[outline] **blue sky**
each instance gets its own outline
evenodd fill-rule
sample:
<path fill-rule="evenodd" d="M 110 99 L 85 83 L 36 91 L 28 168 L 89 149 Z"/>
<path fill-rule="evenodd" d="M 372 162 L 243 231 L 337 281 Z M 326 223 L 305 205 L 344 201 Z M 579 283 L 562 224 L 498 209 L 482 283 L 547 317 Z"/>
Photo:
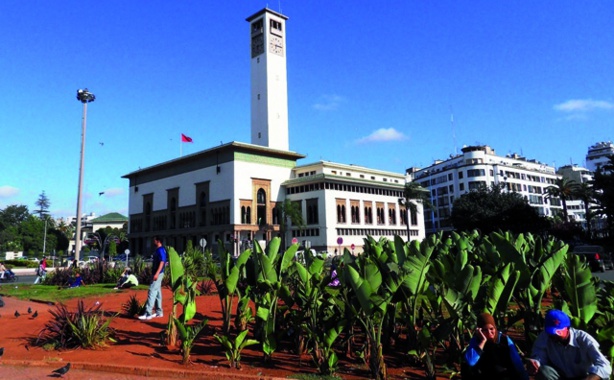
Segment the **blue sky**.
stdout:
<path fill-rule="evenodd" d="M 80 151 L 82 105 L 75 98 L 77 89 L 86 87 L 98 97 L 88 108 L 84 178 L 83 213 L 127 212 L 127 173 L 184 155 L 232 141 L 250 142 L 250 69 L 249 28 L 245 18 L 267 6 L 290 17 L 286 24 L 289 97 L 290 149 L 309 156 L 298 164 L 326 160 L 402 173 L 409 167 L 425 167 L 460 150 L 464 145 L 488 144 L 499 154 L 518 153 L 556 167 L 571 163 L 583 165 L 588 147 L 596 142 L 614 140 L 614 33 L 610 23 L 614 18 L 613 1 L 502 2 L 492 1 L 273 1 L 67 1 L 57 2 L 5 0 L 0 3 L 0 129 L 2 136 L 0 179 L 0 210 L 11 204 L 25 204 L 32 211 L 42 190 L 50 198 L 52 216 L 63 217 L 75 215 Z M 181 132 L 192 138 L 194 143 L 180 143 Z"/>

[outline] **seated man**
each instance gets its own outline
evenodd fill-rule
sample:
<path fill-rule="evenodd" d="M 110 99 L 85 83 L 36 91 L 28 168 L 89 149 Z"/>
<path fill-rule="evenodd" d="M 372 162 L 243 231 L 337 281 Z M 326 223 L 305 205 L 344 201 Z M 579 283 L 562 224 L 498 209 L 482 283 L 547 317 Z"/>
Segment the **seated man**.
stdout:
<path fill-rule="evenodd" d="M 75 278 L 70 282 L 69 287 L 69 288 L 73 288 L 81 286 L 85 286 L 85 284 L 80 274 L 81 273 L 76 273 Z"/>
<path fill-rule="evenodd" d="M 0 279 L 4 279 L 5 275 L 5 273 L 7 270 L 3 263 L 0 262 Z"/>
<path fill-rule="evenodd" d="M 527 360 L 527 370 L 530 375 L 536 375 L 537 380 L 554 380 L 575 379 L 598 380 L 610 379 L 611 371 L 610 363 L 599 350 L 599 343 L 590 335 L 584 331 L 572 328 L 570 318 L 561 310 L 552 309 L 547 312 L 545 319 L 545 329 L 537 338 L 533 346 L 531 358 Z"/>
<path fill-rule="evenodd" d="M 134 286 L 138 286 L 138 281 L 137 277 L 133 274 L 130 268 L 126 268 L 124 272 L 124 274 L 120 279 L 117 286 L 114 288 L 115 290 L 122 289 L 126 289 L 130 288 Z"/>

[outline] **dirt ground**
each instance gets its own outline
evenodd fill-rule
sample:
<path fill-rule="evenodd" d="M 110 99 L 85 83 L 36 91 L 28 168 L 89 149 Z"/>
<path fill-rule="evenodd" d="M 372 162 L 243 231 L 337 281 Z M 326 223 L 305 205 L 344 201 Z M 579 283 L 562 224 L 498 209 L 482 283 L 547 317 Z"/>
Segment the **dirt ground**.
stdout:
<path fill-rule="evenodd" d="M 231 378 L 260 379 L 287 378 L 292 375 L 317 373 L 308 355 L 299 356 L 283 348 L 274 354 L 272 365 L 265 365 L 262 360 L 262 353 L 249 347 L 243 350 L 240 370 L 230 368 L 221 346 L 213 336 L 213 332 L 221 326 L 221 309 L 218 295 L 202 296 L 197 297 L 197 319 L 209 318 L 208 329 L 197 341 L 192 351 L 192 363 L 186 366 L 181 363 L 181 354 L 178 348 L 163 345 L 160 336 L 166 329 L 172 303 L 170 290 L 163 289 L 165 317 L 146 321 L 124 315 L 122 307 L 134 293 L 142 304 L 147 298 L 147 290 L 125 290 L 99 298 L 84 298 L 86 308 L 99 302 L 106 313 L 119 313 L 110 326 L 116 330 L 118 341 L 103 349 L 91 350 L 79 349 L 67 351 L 48 351 L 33 345 L 33 341 L 51 318 L 50 310 L 54 310 L 56 305 L 3 297 L 6 306 L 0 308 L 0 347 L 4 347 L 4 354 L 0 359 L 0 378 L 21 379 L 38 379 L 53 376 L 52 370 L 61 367 L 70 362 L 73 368 L 63 377 L 69 379 L 161 379 L 173 378 L 204 379 L 214 378 L 221 379 Z M 386 357 L 389 379 L 424 379 L 424 369 L 408 367 L 409 357 Z M 349 380 L 370 378 L 368 369 L 360 358 L 341 356 L 338 377 Z M 77 298 L 65 304 L 72 310 L 76 309 Z M 450 379 L 450 374 L 438 373 L 437 380 Z M 38 312 L 38 317 L 32 318 L 34 312 Z M 15 311 L 21 313 L 19 317 L 15 317 Z"/>

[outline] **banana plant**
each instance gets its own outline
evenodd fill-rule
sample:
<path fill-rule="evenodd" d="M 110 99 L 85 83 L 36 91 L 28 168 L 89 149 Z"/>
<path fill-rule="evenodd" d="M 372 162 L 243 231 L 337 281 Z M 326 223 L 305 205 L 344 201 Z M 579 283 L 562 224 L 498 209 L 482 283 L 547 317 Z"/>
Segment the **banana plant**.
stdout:
<path fill-rule="evenodd" d="M 304 265 L 298 261 L 294 262 L 289 271 L 289 275 L 294 279 L 293 292 L 287 296 L 282 297 L 284 304 L 291 310 L 290 314 L 293 318 L 293 324 L 300 327 L 297 336 L 297 343 L 301 344 L 307 337 L 305 344 L 309 346 L 312 359 L 321 374 L 331 375 L 337 370 L 338 358 L 334 349 L 334 345 L 346 325 L 343 309 L 343 304 L 338 298 L 339 289 L 327 287 L 331 280 L 330 276 L 324 274 L 325 262 L 323 258 L 317 256 L 308 258 Z M 298 350 L 299 356 L 302 351 Z"/>
<path fill-rule="evenodd" d="M 280 238 L 276 237 L 270 241 L 265 252 L 256 241 L 254 245 L 254 253 L 253 268 L 248 269 L 248 282 L 252 288 L 251 295 L 256 308 L 257 334 L 260 338 L 264 355 L 264 361 L 269 362 L 277 348 L 276 327 L 276 320 L 279 296 L 287 297 L 291 293 L 285 281 L 288 270 L 294 261 L 295 254 L 298 248 L 298 244 L 293 244 L 284 252 L 280 254 Z"/>
<path fill-rule="evenodd" d="M 520 309 L 516 319 L 524 319 L 525 329 L 525 337 L 528 342 L 532 342 L 535 336 L 535 332 L 541 328 L 542 301 L 547 291 L 551 287 L 552 279 L 566 257 L 568 246 L 561 242 L 550 238 L 544 242 L 539 236 L 535 238 L 530 234 L 525 235 L 519 234 L 515 236 L 511 232 L 503 233 L 492 232 L 483 243 L 493 245 L 489 251 L 499 253 L 501 262 L 513 262 L 515 270 L 519 271 L 519 277 L 514 296 Z"/>
<path fill-rule="evenodd" d="M 219 274 L 214 266 L 209 267 L 207 275 L 212 279 L 217 290 L 221 305 L 223 321 L 222 326 L 222 332 L 226 334 L 230 333 L 232 314 L 233 298 L 237 297 L 241 300 L 245 297 L 239 290 L 238 286 L 242 278 L 242 273 L 245 266 L 252 254 L 251 250 L 247 250 L 243 252 L 234 260 L 232 256 L 224 246 L 223 242 L 218 241 L 220 263 L 220 267 Z M 237 312 L 247 313 L 244 307 L 248 307 L 245 299 L 238 306 L 243 308 Z"/>
<path fill-rule="evenodd" d="M 195 299 L 198 294 L 196 281 L 186 274 L 183 263 L 181 258 L 173 247 L 167 247 L 167 251 L 169 260 L 170 278 L 170 284 L 173 295 L 173 305 L 167 328 L 167 337 L 169 345 L 176 345 L 177 341 L 177 333 L 176 326 L 173 320 L 177 315 L 177 305 L 182 304 L 182 313 L 178 319 L 185 325 L 193 318 L 196 312 L 196 304 Z"/>
<path fill-rule="evenodd" d="M 230 334 L 222 335 L 214 334 L 214 336 L 222 345 L 226 349 L 225 354 L 230 363 L 230 367 L 232 368 L 241 369 L 240 359 L 241 361 L 241 353 L 244 348 L 253 345 L 260 343 L 254 339 L 246 339 L 249 330 L 242 330 L 233 340 L 230 336 Z"/>
<path fill-rule="evenodd" d="M 187 325 L 178 319 L 179 318 L 172 317 L 172 321 L 175 325 L 177 329 L 179 337 L 181 341 L 182 363 L 185 364 L 190 364 L 190 358 L 191 350 L 196 340 L 208 322 L 208 318 L 195 325 L 191 326 Z"/>
<path fill-rule="evenodd" d="M 586 330 L 598 310 L 597 287 L 596 280 L 592 275 L 591 271 L 587 264 L 577 255 L 568 255 L 566 260 L 560 271 L 555 278 L 553 282 L 560 291 L 560 295 L 563 302 L 558 306 L 564 310 L 570 317 L 573 326 L 580 329 Z"/>
<path fill-rule="evenodd" d="M 369 237 L 365 238 L 363 248 L 365 253 L 353 260 L 349 251 L 345 249 L 343 261 L 345 265 L 341 278 L 342 285 L 350 288 L 353 292 L 343 292 L 346 302 L 346 306 L 356 315 L 366 334 L 367 349 L 365 356 L 372 375 L 377 379 L 385 379 L 387 375 L 386 366 L 384 361 L 382 341 L 383 326 L 388 313 L 395 310 L 394 302 L 401 297 L 400 288 L 412 282 L 408 279 L 410 272 L 403 267 L 411 261 L 411 257 L 406 255 L 403 248 L 400 253 L 396 247 L 404 247 L 402 240 L 397 236 L 394 244 L 388 244 L 384 238 L 377 242 Z"/>

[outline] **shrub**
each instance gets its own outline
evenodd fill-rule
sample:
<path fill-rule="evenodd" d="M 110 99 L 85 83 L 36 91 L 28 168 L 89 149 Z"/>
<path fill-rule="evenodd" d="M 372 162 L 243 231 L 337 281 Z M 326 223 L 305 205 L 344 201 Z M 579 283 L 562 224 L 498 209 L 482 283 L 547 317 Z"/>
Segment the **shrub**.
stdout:
<path fill-rule="evenodd" d="M 122 310 L 124 311 L 125 315 L 129 317 L 133 317 L 135 315 L 139 315 L 143 313 L 145 304 L 139 302 L 135 294 L 134 294 L 132 295 L 131 295 L 128 301 L 122 305 Z"/>
<path fill-rule="evenodd" d="M 71 311 L 64 305 L 57 306 L 55 310 L 50 311 L 52 318 L 40 332 L 35 344 L 40 346 L 51 347 L 56 349 L 89 348 L 96 348 L 104 346 L 109 342 L 115 342 L 113 336 L 116 332 L 108 326 L 113 318 L 105 318 L 103 313 L 100 309 L 102 305 L 98 304 L 86 309 L 84 303 L 81 299 L 78 303 L 76 311 Z"/>

